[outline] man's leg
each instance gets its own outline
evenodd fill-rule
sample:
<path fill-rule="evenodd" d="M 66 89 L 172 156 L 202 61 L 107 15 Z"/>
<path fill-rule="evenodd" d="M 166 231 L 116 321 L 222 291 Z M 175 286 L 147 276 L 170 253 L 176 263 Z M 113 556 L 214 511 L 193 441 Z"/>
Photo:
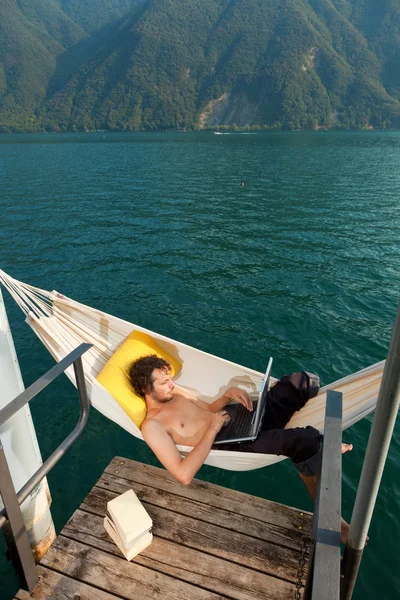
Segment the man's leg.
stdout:
<path fill-rule="evenodd" d="M 315 501 L 318 482 L 319 478 L 319 474 L 307 476 L 299 472 L 299 476 L 305 485 L 311 496 L 314 501 Z M 345 544 L 347 543 L 348 536 L 349 532 L 349 524 L 341 517 L 341 542 Z M 353 449 L 353 445 L 342 443 L 342 454 Z"/>
<path fill-rule="evenodd" d="M 308 374 L 304 372 L 293 373 L 289 376 L 283 376 L 279 382 L 270 390 L 266 415 L 263 424 L 263 429 L 267 430 L 271 427 L 284 427 L 288 422 L 294 413 L 302 408 L 308 400 L 309 384 Z M 314 473 L 310 473 L 310 465 L 303 461 L 303 465 L 299 464 L 300 461 L 291 459 L 299 473 L 300 477 L 306 486 L 313 500 L 315 501 L 317 485 L 319 478 L 319 470 Z M 315 465 L 311 465 L 311 470 L 316 469 L 320 458 L 319 454 L 322 449 L 322 435 L 321 438 L 321 447 L 314 457 L 312 453 L 312 442 L 310 451 L 306 449 L 306 457 Z M 349 531 L 349 525 L 342 517 L 341 522 L 341 541 L 346 544 Z M 352 450 L 353 446 L 348 444 L 342 444 L 342 453 Z M 316 389 L 312 394 L 315 395 Z M 311 446 L 308 442 L 307 446 Z"/>
<path fill-rule="evenodd" d="M 236 450 L 248 452 L 267 454 L 283 455 L 290 458 L 297 470 L 307 476 L 316 475 L 319 473 L 320 469 L 322 450 L 322 441 L 323 437 L 318 430 L 311 426 L 285 429 L 270 429 L 261 431 L 259 435 L 255 441 L 238 444 L 234 445 Z"/>
<path fill-rule="evenodd" d="M 288 376 L 284 375 L 275 385 L 271 387 L 268 393 L 266 410 L 262 426 L 262 430 L 275 429 L 284 428 L 287 424 L 295 412 L 301 410 L 308 400 L 310 391 L 309 386 L 310 380 L 309 375 L 305 372 L 295 372 Z"/>
<path fill-rule="evenodd" d="M 309 378 L 306 372 L 297 372 L 288 376 L 284 376 L 269 390 L 267 407 L 260 434 L 254 442 L 218 446 L 219 449 L 281 455 L 290 457 L 300 476 L 314 501 L 320 472 L 323 437 L 314 427 L 283 429 L 294 413 L 302 408 L 306 403 L 309 397 Z M 342 541 L 347 541 L 349 525 L 342 519 Z M 342 453 L 352 449 L 352 445 L 342 444 Z M 315 388 L 312 395 L 316 394 Z"/>
<path fill-rule="evenodd" d="M 226 449 L 248 452 L 253 452 L 267 454 L 285 455 L 291 459 L 293 464 L 297 470 L 301 479 L 306 486 L 313 500 L 315 500 L 317 486 L 320 474 L 322 451 L 322 436 L 317 430 L 312 427 L 304 428 L 282 429 L 269 430 L 260 432 L 259 437 L 254 442 L 250 442 L 239 444 L 232 444 Z M 346 543 L 349 530 L 349 524 L 342 518 L 341 525 L 341 542 Z M 353 446 L 348 444 L 342 444 L 342 453 L 352 450 Z"/>

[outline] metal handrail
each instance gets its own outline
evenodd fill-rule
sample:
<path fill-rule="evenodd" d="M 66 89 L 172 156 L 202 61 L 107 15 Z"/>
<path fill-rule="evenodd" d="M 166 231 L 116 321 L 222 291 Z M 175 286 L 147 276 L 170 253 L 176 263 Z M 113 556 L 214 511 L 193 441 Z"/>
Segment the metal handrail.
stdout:
<path fill-rule="evenodd" d="M 55 365 L 31 385 L 17 396 L 16 398 L 7 404 L 4 408 L 0 410 L 0 426 L 4 424 L 8 419 L 18 411 L 48 385 L 53 381 L 87 351 L 93 346 L 87 343 L 83 343 L 74 350 Z"/>
<path fill-rule="evenodd" d="M 341 599 L 346 600 L 351 600 L 366 542 L 368 530 L 370 525 L 389 448 L 400 404 L 400 305 L 399 305 L 388 352 L 369 438 L 352 515 L 348 539 L 343 558 L 343 583 Z"/>
<path fill-rule="evenodd" d="M 0 411 L 0 426 L 5 422 L 69 367 L 73 364 L 75 373 L 80 404 L 80 416 L 77 425 L 71 433 L 58 447 L 21 489 L 17 494 L 18 503 L 21 504 L 38 484 L 49 472 L 62 457 L 73 443 L 81 434 L 87 423 L 90 409 L 90 404 L 87 395 L 81 356 L 93 346 L 87 343 L 83 343 L 58 363 L 51 369 Z M 5 508 L 0 513 L 0 530 L 6 522 L 5 512 Z"/>
<path fill-rule="evenodd" d="M 81 356 L 93 346 L 91 344 L 83 343 L 53 367 L 0 411 L 0 426 L 24 406 L 68 368 L 73 364 L 80 404 L 80 416 L 77 424 L 74 429 L 43 464 L 16 494 L 7 463 L 3 447 L 0 440 L 0 492 L 3 499 L 4 508 L 0 513 L 0 530 L 4 526 L 8 519 L 29 591 L 32 590 L 37 581 L 37 575 L 35 565 L 21 513 L 20 506 L 32 491 L 58 462 L 81 434 L 87 424 L 90 410 L 90 404 L 87 393 Z"/>

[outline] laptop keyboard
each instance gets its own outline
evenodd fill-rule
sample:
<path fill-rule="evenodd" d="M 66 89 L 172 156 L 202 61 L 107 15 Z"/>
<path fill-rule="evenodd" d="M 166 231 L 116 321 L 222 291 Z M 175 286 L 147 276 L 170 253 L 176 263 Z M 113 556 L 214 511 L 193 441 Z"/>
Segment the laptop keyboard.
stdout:
<path fill-rule="evenodd" d="M 240 405 L 236 414 L 236 419 L 232 424 L 227 434 L 231 439 L 234 438 L 246 437 L 250 432 L 251 423 L 257 407 L 257 400 L 253 404 L 253 412 L 251 412 L 246 408 L 242 405 Z"/>

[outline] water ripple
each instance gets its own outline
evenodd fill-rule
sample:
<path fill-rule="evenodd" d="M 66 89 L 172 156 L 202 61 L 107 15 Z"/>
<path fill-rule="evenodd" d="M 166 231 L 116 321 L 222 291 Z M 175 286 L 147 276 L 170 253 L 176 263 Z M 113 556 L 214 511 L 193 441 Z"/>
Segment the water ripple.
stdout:
<path fill-rule="evenodd" d="M 39 287 L 57 289 L 83 302 L 234 361 L 262 370 L 269 354 L 275 355 L 274 375 L 304 368 L 320 373 L 324 384 L 382 359 L 386 353 L 400 291 L 400 134 L 396 132 L 316 133 L 213 136 L 209 134 L 101 134 L 0 136 L 1 268 Z M 397 466 L 400 454 L 400 432 L 397 426 L 371 530 L 371 541 L 363 563 L 355 598 L 394 598 L 400 585 L 396 559 L 399 530 L 400 486 Z M 55 510 L 62 524 L 82 499 L 95 476 L 116 453 L 154 463 L 152 455 L 140 444 L 96 415 L 87 434 L 63 464 L 75 482 L 76 496 L 65 498 L 61 471 L 51 482 Z M 292 505 L 307 507 L 307 496 L 286 464 L 251 474 L 220 473 L 204 467 L 200 476 Z M 42 374 L 47 358 L 7 297 L 7 306 L 23 371 L 29 381 Z M 51 409 L 54 397 L 49 393 L 36 409 L 38 435 L 45 453 L 55 446 L 53 437 L 61 436 L 68 416 L 74 414 L 75 396 L 65 382 L 60 389 L 71 400 L 55 418 Z M 356 448 L 344 461 L 343 510 L 349 518 L 371 423 L 365 419 L 346 434 Z M 89 456 L 84 466 L 80 457 Z"/>

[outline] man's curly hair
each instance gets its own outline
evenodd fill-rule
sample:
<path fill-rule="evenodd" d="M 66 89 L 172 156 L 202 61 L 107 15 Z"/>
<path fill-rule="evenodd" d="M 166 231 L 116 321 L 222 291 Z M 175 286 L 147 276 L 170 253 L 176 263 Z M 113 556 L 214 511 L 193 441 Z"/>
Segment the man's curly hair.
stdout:
<path fill-rule="evenodd" d="M 154 354 L 152 355 L 144 356 L 134 361 L 128 368 L 128 375 L 131 384 L 135 392 L 144 399 L 146 392 L 151 392 L 153 388 L 152 374 L 155 368 L 170 372 L 171 370 L 171 365 L 165 359 L 161 358 Z"/>

